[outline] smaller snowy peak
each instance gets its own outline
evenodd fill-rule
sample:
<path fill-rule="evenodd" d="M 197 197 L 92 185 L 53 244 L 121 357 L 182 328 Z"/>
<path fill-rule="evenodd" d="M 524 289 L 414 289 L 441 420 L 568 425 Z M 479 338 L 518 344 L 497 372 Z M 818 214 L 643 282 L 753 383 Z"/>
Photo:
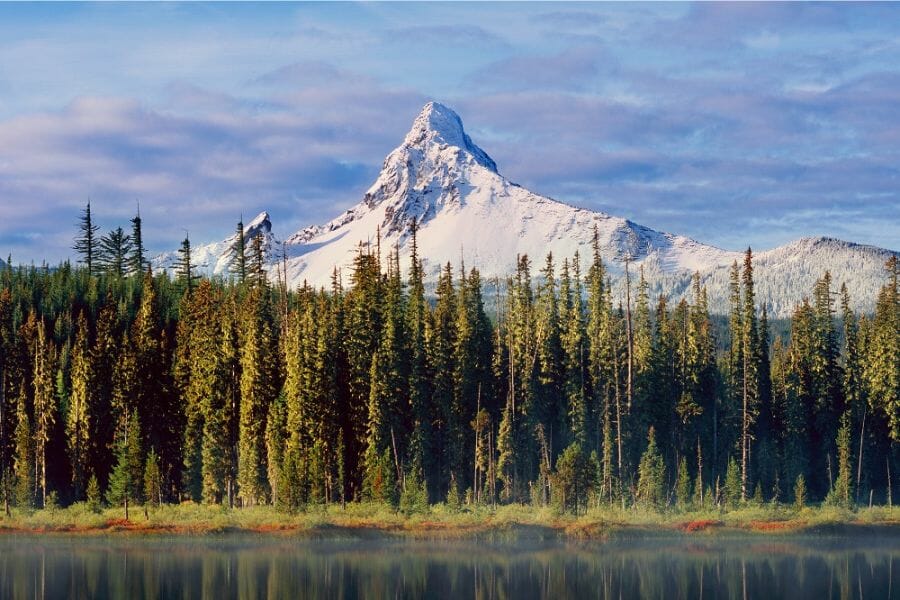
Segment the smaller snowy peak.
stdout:
<path fill-rule="evenodd" d="M 405 137 L 403 146 L 426 151 L 428 146 L 432 145 L 457 147 L 470 153 L 478 163 L 494 172 L 497 172 L 496 164 L 482 149 L 477 146 L 465 132 L 462 121 L 457 113 L 448 107 L 433 101 L 426 104 L 414 121 L 412 127 Z"/>
<path fill-rule="evenodd" d="M 268 211 L 263 211 L 252 220 L 244 226 L 244 234 L 245 238 L 250 239 L 260 234 L 266 234 L 271 233 L 272 225 Z"/>

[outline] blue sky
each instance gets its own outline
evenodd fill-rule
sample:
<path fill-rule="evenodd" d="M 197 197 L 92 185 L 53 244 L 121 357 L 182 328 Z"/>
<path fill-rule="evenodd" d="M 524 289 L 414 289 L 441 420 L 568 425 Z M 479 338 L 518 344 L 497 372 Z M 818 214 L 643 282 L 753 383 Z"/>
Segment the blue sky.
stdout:
<path fill-rule="evenodd" d="M 898 249 L 900 236 L 900 4 L 567 4 L 553 3 L 217 4 L 0 4 L 0 255 L 24 262 L 57 261 L 69 255 L 78 214 L 89 197 L 103 230 L 126 224 L 140 200 L 146 239 L 154 252 L 174 248 L 187 229 L 195 243 L 225 238 L 238 218 L 268 209 L 280 236 L 329 219 L 358 202 L 390 150 L 399 144 L 422 104 L 434 98 L 459 112 L 471 137 L 495 159 L 501 173 L 536 192 L 730 249 L 771 247 L 805 235 L 826 235 Z"/>

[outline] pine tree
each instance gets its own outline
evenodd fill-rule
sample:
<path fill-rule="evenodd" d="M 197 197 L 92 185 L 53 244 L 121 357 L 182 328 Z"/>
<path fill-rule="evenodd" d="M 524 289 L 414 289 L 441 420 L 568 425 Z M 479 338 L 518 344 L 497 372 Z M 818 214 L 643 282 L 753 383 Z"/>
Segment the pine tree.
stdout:
<path fill-rule="evenodd" d="M 676 485 L 676 498 L 677 504 L 680 509 L 685 509 L 691 504 L 691 484 L 690 477 L 688 470 L 686 458 L 682 456 L 678 464 L 678 469 Z"/>
<path fill-rule="evenodd" d="M 381 335 L 383 289 L 378 262 L 374 256 L 361 248 L 355 260 L 351 291 L 343 298 L 346 305 L 346 319 L 344 326 L 343 353 L 347 359 L 347 391 L 346 408 L 343 412 L 341 426 L 344 432 L 346 491 L 351 498 L 360 494 L 363 475 L 364 455 L 368 446 L 367 441 L 368 408 L 370 397 L 370 380 L 372 360 L 378 346 Z"/>
<path fill-rule="evenodd" d="M 759 359 L 759 346 L 756 315 L 752 259 L 752 250 L 748 248 L 745 255 L 742 278 L 743 292 L 743 313 L 741 317 L 741 353 L 742 364 L 741 369 L 742 383 L 741 387 L 742 407 L 741 454 L 741 500 L 746 501 L 748 494 L 748 485 L 752 434 L 751 429 L 758 413 L 759 391 L 758 387 Z"/>
<path fill-rule="evenodd" d="M 99 513 L 101 508 L 102 496 L 99 483 L 96 475 L 92 474 L 88 480 L 86 488 L 86 501 L 88 509 L 92 512 Z"/>
<path fill-rule="evenodd" d="M 567 408 L 563 401 L 563 353 L 560 326 L 560 318 L 553 258 L 552 254 L 548 252 L 535 299 L 535 330 L 536 362 L 535 419 L 542 427 L 549 438 L 548 445 L 550 460 L 544 457 L 544 463 L 552 462 L 560 450 L 553 446 L 561 446 L 565 436 Z"/>
<path fill-rule="evenodd" d="M 598 407 L 605 405 L 604 390 L 604 370 L 607 364 L 603 342 L 603 332 L 608 310 L 605 301 L 605 268 L 599 251 L 599 235 L 595 225 L 592 240 L 592 262 L 587 274 L 586 286 L 588 294 L 586 332 L 588 382 L 591 394 L 585 396 L 586 405 L 582 410 L 585 416 L 584 437 L 591 448 L 596 447 L 598 428 L 596 422 Z M 626 395 L 629 410 L 633 399 L 632 392 L 632 369 L 633 362 L 631 328 L 628 332 L 628 382 Z M 580 382 L 582 386 L 586 382 Z"/>
<path fill-rule="evenodd" d="M 33 354 L 34 374 L 33 379 L 34 397 L 34 447 L 36 482 L 38 493 L 36 500 L 41 508 L 46 508 L 47 492 L 47 466 L 48 454 L 47 449 L 56 421 L 57 409 L 53 376 L 56 359 L 56 355 L 52 340 L 48 339 L 44 319 L 38 322 L 36 341 Z"/>
<path fill-rule="evenodd" d="M 271 491 L 271 502 L 277 506 L 282 504 L 282 493 L 290 493 L 282 490 L 283 474 L 286 452 L 289 450 L 286 443 L 287 432 L 286 423 L 286 411 L 284 395 L 280 395 L 274 400 L 269 408 L 265 432 L 267 477 Z"/>
<path fill-rule="evenodd" d="M 410 264 L 406 318 L 406 327 L 409 337 L 409 370 L 408 383 L 411 424 L 411 437 L 409 447 L 410 467 L 414 472 L 419 469 L 427 473 L 434 473 L 434 467 L 430 462 L 432 457 L 431 450 L 433 442 L 431 411 L 431 382 L 428 370 L 428 351 L 426 347 L 426 328 L 427 306 L 424 288 L 422 265 L 418 255 L 417 238 L 417 224 L 414 219 L 410 223 Z"/>
<path fill-rule="evenodd" d="M 554 495 L 558 506 L 565 512 L 570 511 L 577 515 L 581 509 L 587 509 L 588 499 L 594 488 L 599 467 L 596 463 L 596 456 L 592 457 L 586 454 L 580 444 L 572 443 L 560 456 L 556 464 L 556 468 L 553 478 Z"/>
<path fill-rule="evenodd" d="M 16 504 L 21 508 L 32 508 L 35 502 L 34 491 L 34 452 L 31 420 L 26 405 L 26 399 L 25 395 L 20 395 L 17 404 L 17 422 L 15 432 L 15 456 L 14 469 L 16 481 Z"/>
<path fill-rule="evenodd" d="M 83 312 L 79 314 L 76 335 L 72 350 L 71 387 L 66 426 L 70 464 L 72 469 L 73 494 L 76 500 L 83 499 L 89 470 L 89 455 L 91 412 L 91 374 L 92 368 L 88 342 L 87 320 Z"/>
<path fill-rule="evenodd" d="M 189 312 L 179 323 L 190 322 L 189 332 L 182 334 L 179 350 L 186 347 L 184 353 L 189 364 L 186 375 L 187 382 L 183 386 L 185 401 L 185 424 L 183 452 L 185 469 L 182 481 L 190 496 L 197 501 L 203 498 L 209 502 L 221 502 L 224 495 L 224 477 L 220 471 L 213 475 L 205 472 L 204 463 L 208 458 L 204 454 L 204 446 L 209 443 L 206 433 L 210 430 L 209 420 L 220 421 L 227 408 L 228 400 L 225 389 L 227 374 L 222 358 L 221 313 L 223 309 L 220 296 L 208 280 L 202 280 L 186 307 Z M 215 445 L 220 460 L 228 456 L 222 443 Z M 214 436 L 221 440 L 226 434 L 218 430 Z"/>
<path fill-rule="evenodd" d="M 794 501 L 795 509 L 799 511 L 805 507 L 807 499 L 807 495 L 805 479 L 801 472 L 796 479 L 794 489 Z"/>
<path fill-rule="evenodd" d="M 638 481 L 635 498 L 638 503 L 658 509 L 663 508 L 666 502 L 665 487 L 665 464 L 657 446 L 655 432 L 652 426 L 648 432 L 648 444 L 641 458 L 638 469 Z"/>
<path fill-rule="evenodd" d="M 139 206 L 135 217 L 131 219 L 132 228 L 131 241 L 131 251 L 128 261 L 128 271 L 130 275 L 140 276 L 144 271 L 147 264 L 145 256 L 145 251 L 142 234 L 142 220 L 140 216 Z"/>
<path fill-rule="evenodd" d="M 240 388 L 241 392 L 238 462 L 238 486 L 244 507 L 263 503 L 268 500 L 270 490 L 267 479 L 265 428 L 269 407 L 276 397 L 278 388 L 278 367 L 271 313 L 266 287 L 255 287 L 248 296 L 243 307 L 244 318 L 243 343 L 240 360 L 241 372 Z"/>
<path fill-rule="evenodd" d="M 724 486 L 725 502 L 727 510 L 734 510 L 744 501 L 742 497 L 742 491 L 741 472 L 735 459 L 732 456 L 728 461 Z"/>
<path fill-rule="evenodd" d="M 194 287 L 194 283 L 200 277 L 193 274 L 195 266 L 192 264 L 191 255 L 191 244 L 188 236 L 186 236 L 178 250 L 179 258 L 176 268 L 176 274 L 178 279 L 184 287 L 186 293 L 190 295 Z"/>
<path fill-rule="evenodd" d="M 99 264 L 105 272 L 115 277 L 123 277 L 128 270 L 128 265 L 129 257 L 132 251 L 132 242 L 130 236 L 126 235 L 121 227 L 112 230 L 100 238 L 97 258 Z"/>
<path fill-rule="evenodd" d="M 831 491 L 829 495 L 831 503 L 847 508 L 852 506 L 852 480 L 850 417 L 849 412 L 841 416 L 841 425 L 837 433 L 836 445 L 838 456 L 837 464 L 838 473 Z"/>
<path fill-rule="evenodd" d="M 265 269 L 265 258 L 262 243 L 263 239 L 261 234 L 258 234 L 253 237 L 251 244 L 252 250 L 247 266 L 247 276 L 254 286 L 261 287 L 265 287 L 267 283 L 267 275 Z"/>
<path fill-rule="evenodd" d="M 729 335 L 728 354 L 726 358 L 727 395 L 722 417 L 723 425 L 723 444 L 716 444 L 717 448 L 724 449 L 731 447 L 732 439 L 741 449 L 741 456 L 743 456 L 744 442 L 743 436 L 732 437 L 734 428 L 742 433 L 744 424 L 743 411 L 743 387 L 744 349 L 743 338 L 744 326 L 743 322 L 744 312 L 741 293 L 741 271 L 736 259 L 732 265 L 730 272 L 729 287 L 729 324 L 728 331 Z M 717 453 L 713 458 L 716 465 L 721 465 L 720 458 Z"/>
<path fill-rule="evenodd" d="M 898 291 L 898 275 L 900 275 L 900 262 L 896 256 L 892 256 L 886 263 L 888 281 L 879 291 L 869 339 L 866 360 L 865 376 L 869 393 L 869 400 L 874 409 L 886 418 L 891 438 L 895 442 L 900 440 L 900 366 L 900 298 Z"/>
<path fill-rule="evenodd" d="M 430 498 L 437 500 L 445 497 L 452 477 L 462 476 L 463 446 L 461 442 L 462 416 L 456 408 L 455 387 L 453 379 L 455 370 L 454 357 L 454 347 L 456 343 L 455 312 L 457 292 L 452 276 L 452 266 L 447 262 L 439 278 L 436 293 L 436 304 L 427 321 L 426 344 L 429 366 L 431 370 L 431 413 L 433 442 L 431 458 L 427 459 L 433 470 L 430 474 L 426 469 L 424 474 Z"/>
<path fill-rule="evenodd" d="M 120 354 L 116 338 L 116 332 L 118 325 L 117 304 L 112 294 L 108 293 L 97 320 L 95 341 L 91 349 L 90 395 L 89 452 L 88 460 L 101 485 L 105 485 L 113 464 L 114 437 L 118 423 L 113 408 L 115 391 L 114 386 L 115 379 L 114 373 Z"/>
<path fill-rule="evenodd" d="M 473 421 L 481 408 L 489 406 L 494 410 L 492 376 L 492 325 L 485 312 L 482 293 L 481 277 L 477 269 L 473 269 L 467 274 L 462 270 L 458 289 L 455 322 L 455 342 L 453 354 L 455 389 L 454 393 L 456 428 L 459 441 L 455 484 L 462 490 L 475 483 L 469 476 L 473 472 L 471 459 L 476 452 L 475 431 L 466 426 Z"/>
<path fill-rule="evenodd" d="M 73 248 L 81 257 L 81 262 L 86 266 L 88 274 L 92 275 L 96 274 L 98 265 L 96 260 L 97 258 L 97 233 L 100 227 L 92 223 L 90 200 L 88 202 L 79 221 L 79 234 L 76 236 Z"/>
<path fill-rule="evenodd" d="M 405 455 L 405 447 L 401 445 L 408 438 L 404 425 L 405 409 L 408 405 L 408 365 L 406 347 L 406 333 L 404 329 L 404 302 L 398 266 L 390 266 L 384 305 L 382 336 L 372 360 L 370 374 L 370 391 L 368 411 L 366 465 L 366 480 L 371 482 L 381 476 L 383 454 L 387 451 L 400 477 L 400 456 Z"/>
<path fill-rule="evenodd" d="M 112 506 L 124 506 L 125 520 L 129 519 L 129 503 L 140 504 L 144 486 L 144 466 L 141 445 L 141 431 L 138 416 L 133 412 L 127 420 L 127 427 L 120 433 L 116 456 L 116 464 L 107 489 L 107 502 Z"/>
<path fill-rule="evenodd" d="M 12 319 L 13 315 L 11 291 L 6 287 L 0 291 L 0 492 L 4 501 L 5 515 L 10 516 L 10 500 L 11 450 L 9 443 L 11 434 L 10 427 L 10 395 L 8 391 L 12 389 L 14 376 L 14 371 L 11 359 L 11 353 L 14 342 Z"/>
<path fill-rule="evenodd" d="M 143 484 L 143 492 L 146 503 L 157 508 L 161 504 L 162 488 L 162 482 L 158 459 L 155 450 L 151 448 L 147 456 L 144 469 Z"/>
<path fill-rule="evenodd" d="M 247 280 L 248 270 L 248 260 L 244 227 L 243 223 L 241 218 L 237 224 L 234 240 L 231 245 L 230 250 L 230 264 L 229 268 L 230 272 L 238 278 L 238 282 L 242 284 Z"/>

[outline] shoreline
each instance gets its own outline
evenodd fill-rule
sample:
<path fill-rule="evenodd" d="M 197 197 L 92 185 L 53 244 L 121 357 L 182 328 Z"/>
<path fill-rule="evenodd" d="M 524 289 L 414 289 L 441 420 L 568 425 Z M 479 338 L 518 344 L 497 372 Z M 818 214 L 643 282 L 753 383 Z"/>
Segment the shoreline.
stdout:
<path fill-rule="evenodd" d="M 11 517 L 0 516 L 0 536 L 82 535 L 167 536 L 265 535 L 303 538 L 312 540 L 347 539 L 447 540 L 512 539 L 585 542 L 662 538 L 701 539 L 705 537 L 744 537 L 761 539 L 796 536 L 856 538 L 873 536 L 900 539 L 900 510 L 882 507 L 857 511 L 836 511 L 829 508 L 808 508 L 798 513 L 784 508 L 748 508 L 732 512 L 704 511 L 680 513 L 646 513 L 633 510 L 593 510 L 582 516 L 560 515 L 547 508 L 534 509 L 521 505 L 453 512 L 438 507 L 429 513 L 409 515 L 394 512 L 382 505 L 349 505 L 345 511 L 337 507 L 318 507 L 296 514 L 279 513 L 270 507 L 232 509 L 185 504 L 168 506 L 145 512 L 137 506 L 126 522 L 120 509 L 106 509 L 96 514 L 79 505 L 64 509 L 15 511 Z"/>

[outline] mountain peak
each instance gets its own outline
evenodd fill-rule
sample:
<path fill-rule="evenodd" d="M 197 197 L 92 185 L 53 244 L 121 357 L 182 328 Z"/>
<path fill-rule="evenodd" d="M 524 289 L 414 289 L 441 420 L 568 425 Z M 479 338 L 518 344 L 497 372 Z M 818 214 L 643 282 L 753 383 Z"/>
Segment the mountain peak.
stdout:
<path fill-rule="evenodd" d="M 471 139 L 465 132 L 462 121 L 457 113 L 450 108 L 437 102 L 430 101 L 422 109 L 414 121 L 404 140 L 404 146 L 424 150 L 430 145 L 457 147 L 471 154 L 478 163 L 496 173 L 497 169 L 495 162 L 483 150 L 473 143 Z"/>
<path fill-rule="evenodd" d="M 265 211 L 263 211 L 252 220 L 244 226 L 244 234 L 246 239 L 251 239 L 260 233 L 267 234 L 271 232 L 272 228 L 269 213 Z"/>

